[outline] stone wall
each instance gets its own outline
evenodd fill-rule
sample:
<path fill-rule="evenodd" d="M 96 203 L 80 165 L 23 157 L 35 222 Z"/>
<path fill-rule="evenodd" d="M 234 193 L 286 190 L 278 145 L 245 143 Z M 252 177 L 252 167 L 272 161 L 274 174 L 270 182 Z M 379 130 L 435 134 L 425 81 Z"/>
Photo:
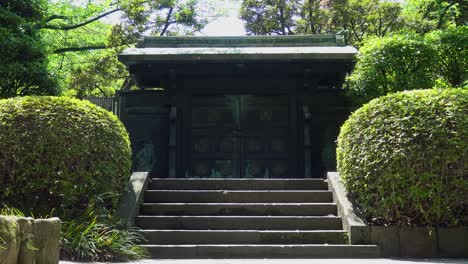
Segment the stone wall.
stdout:
<path fill-rule="evenodd" d="M 57 218 L 41 219 L 35 219 L 28 217 L 0 216 L 0 264 L 55 264 L 59 262 L 60 226 L 60 220 Z"/>

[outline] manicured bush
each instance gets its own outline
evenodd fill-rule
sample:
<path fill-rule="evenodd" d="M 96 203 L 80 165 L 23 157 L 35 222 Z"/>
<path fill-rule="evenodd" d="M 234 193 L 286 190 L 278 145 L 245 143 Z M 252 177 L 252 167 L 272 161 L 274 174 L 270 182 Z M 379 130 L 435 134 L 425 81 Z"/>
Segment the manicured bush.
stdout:
<path fill-rule="evenodd" d="M 371 38 L 365 41 L 359 52 L 356 68 L 347 80 L 349 91 L 354 101 L 357 105 L 361 105 L 375 98 L 391 93 L 405 90 L 428 89 L 434 86 L 438 61 L 436 50 L 421 37 L 414 35 L 398 35 L 378 38 Z"/>
<path fill-rule="evenodd" d="M 0 100 L 0 190 L 0 201 L 8 205 L 36 215 L 55 214 L 62 218 L 80 214 L 90 202 L 109 208 L 114 208 L 130 174 L 131 158 L 128 134 L 118 118 L 109 112 L 88 102 L 62 97 L 23 97 L 4 100 Z"/>
<path fill-rule="evenodd" d="M 468 224 L 468 91 L 461 89 L 432 90 L 402 92 L 375 99 L 354 112 L 341 128 L 337 150 L 337 166 L 346 186 L 368 220 L 381 224 L 449 225 L 450 226 Z"/>

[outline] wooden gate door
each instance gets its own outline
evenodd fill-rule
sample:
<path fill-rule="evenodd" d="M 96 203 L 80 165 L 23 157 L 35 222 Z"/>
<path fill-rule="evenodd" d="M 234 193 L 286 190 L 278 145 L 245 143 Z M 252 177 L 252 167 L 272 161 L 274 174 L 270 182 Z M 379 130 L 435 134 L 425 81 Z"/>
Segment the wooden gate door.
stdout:
<path fill-rule="evenodd" d="M 288 96 L 282 95 L 214 95 L 212 96 L 193 96 L 191 103 L 192 108 L 191 131 L 190 176 L 195 177 L 230 178 L 236 177 L 251 178 L 279 178 L 288 177 L 290 165 L 289 160 L 289 118 Z"/>

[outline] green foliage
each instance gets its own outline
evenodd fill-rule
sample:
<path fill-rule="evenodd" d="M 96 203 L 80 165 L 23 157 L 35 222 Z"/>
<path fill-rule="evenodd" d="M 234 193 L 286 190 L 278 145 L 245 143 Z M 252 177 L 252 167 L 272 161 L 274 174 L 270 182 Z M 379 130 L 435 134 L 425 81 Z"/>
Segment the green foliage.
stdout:
<path fill-rule="evenodd" d="M 399 3 L 389 1 L 373 0 L 352 0 L 348 1 L 336 0 L 327 1 L 313 0 L 308 1 L 296 0 L 265 0 L 261 1 L 255 0 L 243 0 L 242 4 L 240 17 L 244 20 L 246 29 L 249 34 L 258 35 L 281 35 L 304 34 L 317 34 L 341 32 L 346 33 L 348 42 L 355 45 L 359 45 L 366 38 L 372 36 L 384 36 L 394 31 L 398 30 L 402 27 L 401 6 Z"/>
<path fill-rule="evenodd" d="M 1 207 L 0 210 L 0 215 L 13 216 L 24 217 L 25 215 L 22 211 L 16 208 L 14 208 L 3 205 L 2 209 Z"/>
<path fill-rule="evenodd" d="M 117 55 L 125 48 L 133 46 L 141 35 L 190 35 L 202 29 L 208 22 L 208 17 L 214 18 L 223 9 L 215 9 L 213 4 L 209 1 L 202 10 L 198 0 L 163 0 L 151 1 L 131 0 L 111 1 L 107 0 L 74 2 L 59 0 L 48 6 L 48 22 L 44 24 L 41 31 L 45 39 L 50 61 L 50 71 L 59 76 L 60 85 L 64 87 L 65 95 L 81 98 L 88 96 L 112 96 L 122 85 L 129 75 L 124 66 L 117 59 Z"/>
<path fill-rule="evenodd" d="M 434 226 L 446 225 L 451 226 L 467 224 L 468 206 L 467 194 L 468 190 L 468 110 L 468 91 L 463 89 L 455 89 L 437 90 L 433 89 L 402 92 L 375 99 L 354 112 L 342 127 L 338 140 L 337 155 L 337 165 L 346 186 L 369 220 L 379 224 L 412 224 Z"/>
<path fill-rule="evenodd" d="M 29 95 L 56 95 L 63 91 L 69 96 L 83 97 L 92 95 L 112 96 L 129 76 L 123 65 L 118 62 L 117 54 L 127 47 L 133 46 L 141 35 L 174 35 L 179 34 L 190 35 L 202 29 L 209 20 L 221 15 L 223 9 L 209 0 L 201 10 L 198 0 L 158 0 L 154 1 L 124 0 L 69 1 L 65 0 L 4 0 L 0 5 L 0 48 L 2 52 L 2 63 L 0 67 L 0 98 Z"/>
<path fill-rule="evenodd" d="M 127 132 L 117 117 L 107 111 L 88 102 L 62 97 L 25 97 L 0 100 L 0 181 L 1 187 L 0 200 L 10 206 L 40 215 L 49 214 L 53 207 L 61 218 L 81 213 L 91 201 L 103 207 L 114 208 L 129 176 L 131 164 L 130 160 L 131 154 Z"/>
<path fill-rule="evenodd" d="M 435 72 L 438 64 L 436 51 L 432 46 L 425 42 L 423 38 L 413 35 L 395 35 L 397 36 L 378 38 L 372 38 L 365 42 L 360 51 L 357 64 L 355 69 L 348 79 L 348 85 L 352 96 L 356 104 L 362 104 L 374 98 L 391 93 L 405 90 L 426 89 L 433 87 L 436 79 Z"/>
<path fill-rule="evenodd" d="M 468 26 L 463 26 L 461 27 L 456 27 L 445 30 L 434 31 L 426 35 L 426 38 L 431 45 L 434 46 L 438 54 L 438 67 L 437 72 L 443 83 L 444 83 L 448 86 L 457 87 L 468 87 Z"/>
<path fill-rule="evenodd" d="M 404 22 L 401 14 L 402 10 L 400 3 L 391 1 L 371 0 L 351 0 L 347 1 L 338 1 L 334 7 L 333 18 L 338 28 L 346 33 L 348 43 L 358 47 L 362 45 L 362 42 L 371 37 L 382 37 L 399 30 L 404 27 Z"/>
<path fill-rule="evenodd" d="M 245 21 L 245 28 L 249 34 L 260 35 L 269 35 L 273 34 L 282 35 L 287 35 L 294 34 L 295 26 L 296 22 L 294 18 L 298 15 L 300 2 L 299 0 L 277 0 L 269 1 L 243 0 L 241 8 L 241 13 L 240 17 Z"/>
<path fill-rule="evenodd" d="M 49 73 L 47 69 L 47 59 L 44 47 L 38 28 L 43 18 L 42 8 L 44 7 L 46 1 L 38 0 L 7 0 L 0 3 L 0 48 L 1 52 L 0 77 L 0 98 L 5 98 L 28 95 L 55 95 L 59 93 L 55 81 Z"/>
<path fill-rule="evenodd" d="M 467 21 L 468 2 L 464 0 L 406 0 L 403 6 L 403 11 L 402 16 L 405 22 L 406 28 L 419 33 L 426 33 L 434 30 L 445 29 L 455 26 L 461 26 L 466 25 Z"/>
<path fill-rule="evenodd" d="M 129 227 L 108 215 L 99 215 L 91 208 L 85 216 L 62 223 L 61 234 L 61 259 L 76 261 L 129 261 L 148 257 L 147 251 L 142 247 L 135 244 L 144 240 L 143 236 L 135 228 Z"/>

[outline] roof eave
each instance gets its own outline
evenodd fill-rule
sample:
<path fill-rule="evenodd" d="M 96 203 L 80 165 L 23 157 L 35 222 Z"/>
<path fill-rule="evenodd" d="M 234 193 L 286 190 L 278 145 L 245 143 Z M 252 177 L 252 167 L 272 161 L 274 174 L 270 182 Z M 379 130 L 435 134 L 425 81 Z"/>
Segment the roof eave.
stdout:
<path fill-rule="evenodd" d="M 256 49 L 248 48 L 244 49 L 240 48 L 234 49 L 163 49 L 141 48 L 125 49 L 119 56 L 119 60 L 127 65 L 131 65 L 147 63 L 165 63 L 169 62 L 174 63 L 218 62 L 279 61 L 289 62 L 294 61 L 353 61 L 356 59 L 357 51 L 354 47 L 346 46 L 348 47 L 330 47 L 296 48 L 292 49 L 276 48 Z"/>

